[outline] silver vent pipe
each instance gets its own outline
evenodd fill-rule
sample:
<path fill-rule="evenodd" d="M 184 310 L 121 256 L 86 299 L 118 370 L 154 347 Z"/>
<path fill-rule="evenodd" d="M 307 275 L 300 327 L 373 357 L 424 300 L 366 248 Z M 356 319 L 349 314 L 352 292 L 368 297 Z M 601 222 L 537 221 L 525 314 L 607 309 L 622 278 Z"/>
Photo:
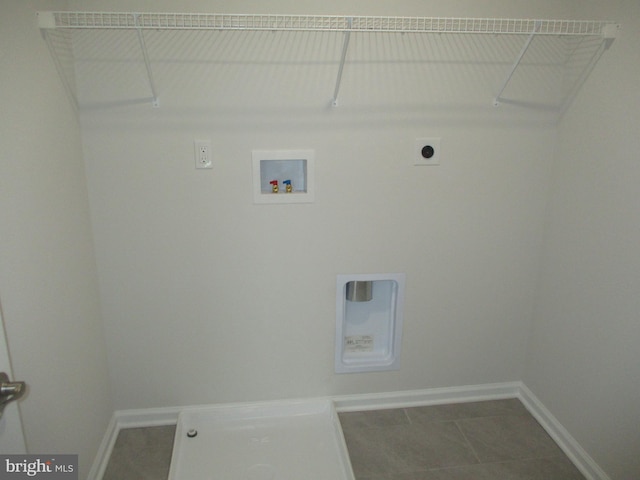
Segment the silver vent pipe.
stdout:
<path fill-rule="evenodd" d="M 372 300 L 372 281 L 351 281 L 346 283 L 346 298 L 348 301 L 359 302 L 366 302 Z"/>

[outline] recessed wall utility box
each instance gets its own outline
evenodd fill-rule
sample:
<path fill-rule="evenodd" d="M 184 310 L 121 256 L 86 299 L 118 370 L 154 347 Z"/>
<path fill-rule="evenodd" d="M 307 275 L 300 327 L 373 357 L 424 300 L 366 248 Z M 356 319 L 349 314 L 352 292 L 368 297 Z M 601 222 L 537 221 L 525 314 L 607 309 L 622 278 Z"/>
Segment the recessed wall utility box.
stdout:
<path fill-rule="evenodd" d="M 300 203 L 312 203 L 314 199 L 314 164 L 315 152 L 311 150 L 252 150 L 254 204 Z"/>
<path fill-rule="evenodd" d="M 415 144 L 414 165 L 421 166 L 440 165 L 441 150 L 439 137 L 427 137 L 423 138 L 417 138 Z"/>
<path fill-rule="evenodd" d="M 337 276 L 336 293 L 336 331 L 335 372 L 340 373 L 350 373 L 395 370 L 399 368 L 402 328 L 405 274 L 354 274 Z"/>

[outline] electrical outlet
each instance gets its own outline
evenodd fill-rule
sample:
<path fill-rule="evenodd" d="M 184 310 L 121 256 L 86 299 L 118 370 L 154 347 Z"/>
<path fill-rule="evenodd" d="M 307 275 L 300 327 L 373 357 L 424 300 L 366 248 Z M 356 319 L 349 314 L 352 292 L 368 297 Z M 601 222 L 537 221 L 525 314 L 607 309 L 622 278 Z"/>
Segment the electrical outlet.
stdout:
<path fill-rule="evenodd" d="M 195 169 L 212 169 L 212 151 L 211 142 L 208 140 L 194 140 L 195 160 Z"/>
<path fill-rule="evenodd" d="M 415 148 L 414 165 L 419 166 L 440 165 L 440 152 L 441 150 L 439 137 L 432 137 L 428 138 L 416 138 Z"/>

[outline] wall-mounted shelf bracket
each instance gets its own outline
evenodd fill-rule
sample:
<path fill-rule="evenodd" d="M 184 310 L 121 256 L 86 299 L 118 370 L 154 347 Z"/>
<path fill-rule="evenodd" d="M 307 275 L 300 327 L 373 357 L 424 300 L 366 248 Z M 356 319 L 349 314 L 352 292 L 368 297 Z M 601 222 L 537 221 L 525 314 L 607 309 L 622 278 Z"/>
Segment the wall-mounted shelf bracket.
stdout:
<path fill-rule="evenodd" d="M 157 95 L 154 81 L 147 49 L 142 29 L 140 25 L 140 14 L 134 14 L 136 29 L 145 64 L 152 96 L 152 104 L 155 108 L 159 107 L 159 99 Z"/>
<path fill-rule="evenodd" d="M 350 38 L 351 30 L 346 30 L 344 34 L 344 38 L 343 47 L 342 51 L 340 64 L 336 81 L 332 103 L 333 107 L 338 106 L 338 96 L 342 78 L 344 66 L 348 49 Z M 347 20 L 349 29 L 352 27 L 353 20 L 350 16 Z"/>
<path fill-rule="evenodd" d="M 604 50 L 607 50 L 611 45 L 615 39 L 618 31 L 621 27 L 621 25 L 616 23 L 607 23 L 602 28 L 602 34 L 604 45 Z"/>
<path fill-rule="evenodd" d="M 79 107 L 78 100 L 75 93 L 75 89 L 72 83 L 72 79 L 65 72 L 60 57 L 56 52 L 56 48 L 51 37 L 50 32 L 53 32 L 56 27 L 56 20 L 53 12 L 45 12 L 43 11 L 36 14 L 39 28 L 51 55 L 56 69 L 60 78 L 66 94 L 74 110 L 77 112 Z"/>
<path fill-rule="evenodd" d="M 561 110 L 563 113 L 572 102 L 573 98 L 590 73 L 601 56 L 611 45 L 615 39 L 620 26 L 618 23 L 601 23 L 600 30 L 600 34 L 602 38 L 602 42 L 599 49 L 595 53 L 585 69 L 583 70 L 582 75 L 571 92 L 568 96 Z M 536 20 L 534 24 L 534 29 L 529 35 L 519 54 L 502 84 L 493 102 L 496 107 L 500 105 L 501 97 L 503 93 L 521 62 L 528 49 L 536 35 L 546 32 L 544 28 L 544 21 L 540 20 Z"/>
<path fill-rule="evenodd" d="M 612 23 L 603 26 L 601 30 L 602 41 L 599 47 L 594 53 L 571 90 L 567 95 L 565 100 L 560 109 L 562 115 L 571 105 L 575 97 L 601 57 L 607 49 L 609 49 L 616 37 L 618 31 L 621 27 L 620 24 Z"/>
<path fill-rule="evenodd" d="M 506 77 L 501 86 L 498 93 L 494 99 L 493 106 L 499 106 L 500 102 L 501 96 L 519 65 L 532 42 L 535 36 L 541 28 L 542 22 L 540 21 L 535 21 L 534 29 L 528 37 L 524 45 Z"/>

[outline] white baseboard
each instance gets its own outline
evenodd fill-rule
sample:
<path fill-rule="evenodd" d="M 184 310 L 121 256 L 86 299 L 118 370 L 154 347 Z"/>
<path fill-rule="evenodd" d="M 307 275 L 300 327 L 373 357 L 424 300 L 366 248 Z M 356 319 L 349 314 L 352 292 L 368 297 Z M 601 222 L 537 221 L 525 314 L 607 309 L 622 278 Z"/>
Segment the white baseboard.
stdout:
<path fill-rule="evenodd" d="M 88 476 L 88 480 L 97 480 L 102 478 L 112 451 L 119 430 L 117 427 L 117 422 L 114 414 L 111 419 L 108 425 L 96 455 Z"/>
<path fill-rule="evenodd" d="M 593 459 L 580 445 L 575 439 L 530 390 L 523 384 L 521 384 L 519 398 L 527 409 L 547 432 L 585 477 L 588 480 L 612 480 L 598 465 Z"/>
<path fill-rule="evenodd" d="M 520 381 L 500 383 L 406 391 L 336 396 L 332 397 L 338 412 L 358 411 L 393 408 L 403 408 L 432 405 L 513 398 L 518 398 L 588 480 L 612 480 L 607 475 L 529 389 Z M 88 478 L 90 480 L 101 480 L 107 466 L 110 455 L 120 430 L 126 428 L 146 427 L 176 424 L 180 411 L 190 407 L 168 407 L 136 410 L 123 410 L 115 412 L 105 434 Z"/>
<path fill-rule="evenodd" d="M 488 400 L 493 400 L 519 397 L 521 382 L 507 382 L 505 383 L 489 384 L 455 387 L 438 388 L 419 390 L 338 396 L 333 397 L 337 412 L 358 411 L 393 408 L 405 408 L 415 406 L 420 406 Z"/>

